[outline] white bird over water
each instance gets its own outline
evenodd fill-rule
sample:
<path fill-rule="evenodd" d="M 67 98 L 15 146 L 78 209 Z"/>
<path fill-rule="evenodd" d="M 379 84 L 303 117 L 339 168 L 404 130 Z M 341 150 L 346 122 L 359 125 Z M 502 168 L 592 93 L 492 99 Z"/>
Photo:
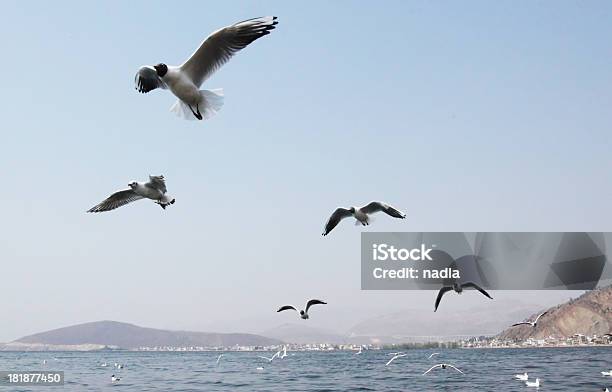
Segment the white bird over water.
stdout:
<path fill-rule="evenodd" d="M 259 358 L 264 359 L 270 362 L 271 362 L 280 355 L 281 351 L 279 350 L 271 357 L 262 356 L 258 356 Z"/>
<path fill-rule="evenodd" d="M 603 371 L 600 373 L 604 376 L 611 376 L 612 378 L 612 370 L 608 371 Z"/>
<path fill-rule="evenodd" d="M 242 21 L 218 30 L 207 37 L 190 57 L 181 66 L 169 66 L 163 63 L 152 66 L 148 65 L 140 68 L 135 77 L 135 88 L 142 93 L 147 93 L 157 88 L 169 89 L 179 100 L 169 109 L 180 117 L 192 120 L 196 119 L 201 120 L 210 118 L 220 110 L 223 104 L 223 94 L 221 89 L 211 91 L 198 89 L 207 79 L 239 51 L 258 39 L 270 33 L 275 27 L 278 22 L 275 16 L 266 16 Z"/>
<path fill-rule="evenodd" d="M 113 374 L 111 377 L 111 382 L 119 382 L 121 379 L 117 377 Z"/>
<path fill-rule="evenodd" d="M 307 302 L 307 304 L 305 310 L 301 310 L 299 311 L 301 319 L 309 319 L 309 315 L 308 312 L 310 307 L 314 305 L 321 304 L 327 304 L 327 303 L 317 299 L 312 299 Z M 294 306 L 290 305 L 286 305 L 281 307 L 277 310 L 277 312 L 281 312 L 287 310 L 292 310 L 297 311 L 297 310 Z"/>
<path fill-rule="evenodd" d="M 407 354 L 401 353 L 392 353 L 395 355 L 384 365 L 386 366 L 390 365 L 393 361 L 399 358 L 407 356 Z"/>
<path fill-rule="evenodd" d="M 128 184 L 130 189 L 118 191 L 114 193 L 102 202 L 88 210 L 87 212 L 93 213 L 109 211 L 125 205 L 135 201 L 147 198 L 152 200 L 164 209 L 168 206 L 175 203 L 175 199 L 167 195 L 167 190 L 164 175 L 158 176 L 149 176 L 149 182 L 141 183 L 133 181 Z"/>
<path fill-rule="evenodd" d="M 217 359 L 216 364 L 218 365 L 220 361 L 224 354 L 220 354 Z"/>
<path fill-rule="evenodd" d="M 528 374 L 526 372 L 523 374 L 518 374 L 514 376 L 515 378 L 516 379 L 522 381 L 527 381 L 528 379 Z"/>
<path fill-rule="evenodd" d="M 549 312 L 547 310 L 536 317 L 534 321 L 525 321 L 513 324 L 512 327 L 522 325 L 530 325 L 535 328 L 537 325 L 538 320 L 543 316 Z"/>
<path fill-rule="evenodd" d="M 287 356 L 287 347 L 285 344 L 283 347 L 283 351 L 280 356 L 280 357 L 278 358 L 283 359 Z"/>
<path fill-rule="evenodd" d="M 376 201 L 373 201 L 368 204 L 360 208 L 354 207 L 346 208 L 340 207 L 335 210 L 330 217 L 327 222 L 324 229 L 323 236 L 328 235 L 339 223 L 342 220 L 349 217 L 354 217 L 356 220 L 355 225 L 360 224 L 364 226 L 369 225 L 371 220 L 370 215 L 382 211 L 388 215 L 396 218 L 405 219 L 406 215 L 393 207 L 384 203 Z"/>
<path fill-rule="evenodd" d="M 540 386 L 540 379 L 538 378 L 536 378 L 535 382 L 526 381 L 525 383 L 527 387 L 534 387 L 539 388 Z"/>
<path fill-rule="evenodd" d="M 438 355 L 440 354 L 436 352 L 431 354 L 430 354 L 428 358 L 429 359 L 431 359 L 433 356 Z"/>
<path fill-rule="evenodd" d="M 439 364 L 432 366 L 430 369 L 423 373 L 423 375 L 425 375 L 431 371 L 437 368 L 444 369 L 451 368 L 462 374 L 464 374 L 463 372 L 454 366 L 449 364 Z"/>

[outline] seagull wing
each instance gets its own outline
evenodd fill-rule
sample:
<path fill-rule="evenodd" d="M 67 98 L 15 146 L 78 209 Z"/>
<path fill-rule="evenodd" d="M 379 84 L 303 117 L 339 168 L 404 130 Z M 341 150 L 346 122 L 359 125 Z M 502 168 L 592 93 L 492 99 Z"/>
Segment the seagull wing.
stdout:
<path fill-rule="evenodd" d="M 452 289 L 451 287 L 445 286 L 446 287 L 442 287 L 439 291 L 436 299 L 434 312 L 438 310 L 437 309 L 443 296 L 446 292 L 451 291 Z"/>
<path fill-rule="evenodd" d="M 406 356 L 408 354 L 397 354 L 388 361 L 385 366 L 387 366 L 396 359 L 402 357 Z"/>
<path fill-rule="evenodd" d="M 144 198 L 130 189 L 116 192 L 100 203 L 87 211 L 92 213 L 96 212 L 100 212 L 109 211 L 117 208 L 132 202 Z"/>
<path fill-rule="evenodd" d="M 373 201 L 365 206 L 359 209 L 363 212 L 367 214 L 371 214 L 377 212 L 382 211 L 389 215 L 393 217 L 398 218 L 404 219 L 406 216 L 404 213 L 384 203 L 380 202 Z"/>
<path fill-rule="evenodd" d="M 537 316 L 535 320 L 534 319 L 534 323 L 537 323 L 540 318 L 544 315 L 548 313 L 548 311 L 546 311 Z"/>
<path fill-rule="evenodd" d="M 138 71 L 135 77 L 135 88 L 141 93 L 147 93 L 157 88 L 167 89 L 166 85 L 163 81 L 157 74 L 156 70 L 150 66 L 142 66 Z"/>
<path fill-rule="evenodd" d="M 423 373 L 423 375 L 425 375 L 436 368 L 440 367 L 443 365 L 441 364 L 437 364 L 439 365 L 435 365 L 430 368 L 430 369 Z"/>
<path fill-rule="evenodd" d="M 292 310 L 296 311 L 298 310 L 294 307 L 290 305 L 286 305 L 281 307 L 276 311 L 279 312 L 287 310 Z"/>
<path fill-rule="evenodd" d="M 337 208 L 327 221 L 323 235 L 324 237 L 335 228 L 342 219 L 352 216 L 351 210 L 345 208 L 339 207 L 341 208 Z"/>
<path fill-rule="evenodd" d="M 516 323 L 511 326 L 513 327 L 521 325 L 531 325 L 531 323 L 529 322 L 518 322 L 520 323 Z"/>
<path fill-rule="evenodd" d="M 167 191 L 164 175 L 154 176 L 149 175 L 150 180 L 146 185 L 152 188 L 156 189 L 165 194 Z"/>
<path fill-rule="evenodd" d="M 220 29 L 208 36 L 186 62 L 180 66 L 181 70 L 187 74 L 196 86 L 199 86 L 234 55 L 254 41 L 270 33 L 278 22 L 276 17 L 268 16 L 242 21 L 227 27 Z"/>
<path fill-rule="evenodd" d="M 327 304 L 327 303 L 317 299 L 312 299 L 308 301 L 306 307 L 306 312 L 308 312 L 309 308 L 314 305 L 319 304 Z"/>
<path fill-rule="evenodd" d="M 447 364 L 445 365 L 454 369 L 459 372 L 459 373 L 464 374 L 463 372 L 454 366 L 449 364 Z"/>
<path fill-rule="evenodd" d="M 468 282 L 461 285 L 463 287 L 470 287 L 474 288 L 480 292 L 487 297 L 491 299 L 493 298 L 483 289 L 476 284 L 472 282 Z"/>

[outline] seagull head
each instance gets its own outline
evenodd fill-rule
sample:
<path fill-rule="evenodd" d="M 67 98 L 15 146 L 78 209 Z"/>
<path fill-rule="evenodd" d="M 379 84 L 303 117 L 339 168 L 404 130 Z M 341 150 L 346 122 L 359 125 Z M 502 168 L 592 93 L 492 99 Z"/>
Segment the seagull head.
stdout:
<path fill-rule="evenodd" d="M 154 66 L 157 74 L 160 78 L 165 76 L 168 70 L 168 66 L 167 65 L 163 63 L 160 63 Z"/>
<path fill-rule="evenodd" d="M 136 180 L 131 182 L 127 185 L 132 189 L 136 188 L 137 184 Z M 117 366 L 117 364 L 114 365 Z"/>
<path fill-rule="evenodd" d="M 305 314 L 304 310 L 300 310 L 300 315 L 304 315 Z"/>
<path fill-rule="evenodd" d="M 356 208 L 354 207 L 350 207 L 349 211 L 354 214 L 356 210 Z"/>

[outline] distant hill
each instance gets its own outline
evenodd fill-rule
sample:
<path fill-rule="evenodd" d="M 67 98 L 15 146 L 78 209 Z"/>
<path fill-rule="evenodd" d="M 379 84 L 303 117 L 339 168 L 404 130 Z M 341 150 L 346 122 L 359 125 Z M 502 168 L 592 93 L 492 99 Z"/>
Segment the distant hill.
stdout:
<path fill-rule="evenodd" d="M 288 343 L 301 344 L 327 343 L 334 344 L 347 343 L 347 337 L 333 332 L 304 325 L 291 324 L 287 323 L 267 330 L 260 333 L 261 335 L 275 339 L 281 340 Z"/>
<path fill-rule="evenodd" d="M 590 291 L 577 298 L 552 308 L 548 309 L 548 313 L 541 317 L 536 328 L 529 326 L 520 326 L 508 328 L 498 335 L 499 339 L 524 341 L 529 338 L 540 339 L 551 336 L 568 337 L 575 334 L 594 335 L 601 335 L 612 332 L 612 285 L 607 287 Z M 541 311 L 530 316 L 529 320 L 534 320 Z"/>
<path fill-rule="evenodd" d="M 213 333 L 165 330 L 141 327 L 131 324 L 112 321 L 99 321 L 61 328 L 24 337 L 17 340 L 12 344 L 49 345 L 65 346 L 72 345 L 96 345 L 132 349 L 144 346 L 150 347 L 159 346 L 168 346 L 181 347 L 200 346 L 205 347 L 222 346 L 227 347 L 236 345 L 253 346 L 273 345 L 283 343 L 279 340 L 252 334 L 230 333 Z"/>

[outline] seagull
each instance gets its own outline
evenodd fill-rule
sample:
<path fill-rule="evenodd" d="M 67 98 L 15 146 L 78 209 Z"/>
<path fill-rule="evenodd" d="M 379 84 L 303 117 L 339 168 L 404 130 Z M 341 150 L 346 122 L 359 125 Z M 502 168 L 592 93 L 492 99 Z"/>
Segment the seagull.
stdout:
<path fill-rule="evenodd" d="M 537 325 L 538 320 L 544 315 L 548 313 L 548 311 L 545 311 L 536 317 L 534 321 L 530 322 L 529 321 L 525 321 L 513 324 L 512 327 L 522 325 L 530 325 L 535 328 Z"/>
<path fill-rule="evenodd" d="M 525 381 L 525 385 L 528 387 L 534 387 L 539 388 L 540 384 L 540 382 L 539 378 L 536 378 L 535 382 Z"/>
<path fill-rule="evenodd" d="M 454 369 L 459 372 L 459 373 L 464 374 L 463 372 L 454 366 L 449 364 L 438 364 L 431 367 L 431 368 L 424 373 L 422 374 L 424 375 L 437 368 L 446 369 L 449 367 Z"/>
<path fill-rule="evenodd" d="M 282 359 L 284 359 L 287 355 L 287 348 L 285 344 L 283 347 L 283 351 L 279 358 Z"/>
<path fill-rule="evenodd" d="M 270 362 L 272 362 L 275 358 L 279 356 L 281 352 L 279 351 L 278 351 L 271 357 L 262 356 L 258 356 L 258 357 L 266 360 Z"/>
<path fill-rule="evenodd" d="M 363 353 L 362 352 L 363 346 L 360 346 L 359 349 L 355 354 L 355 355 L 359 355 Z"/>
<path fill-rule="evenodd" d="M 433 356 L 438 355 L 440 354 L 436 352 L 434 353 L 433 353 L 427 358 L 431 359 Z"/>
<path fill-rule="evenodd" d="M 308 311 L 311 306 L 318 304 L 327 304 L 327 303 L 317 299 L 312 299 L 307 302 L 306 308 L 305 310 L 301 310 L 299 311 L 301 319 L 309 319 Z M 276 311 L 279 312 L 286 310 L 293 310 L 297 311 L 297 310 L 294 306 L 288 305 L 286 305 L 281 307 Z"/>
<path fill-rule="evenodd" d="M 611 370 L 607 372 L 606 371 L 602 371 L 601 374 L 604 376 L 611 376 L 612 378 L 612 370 Z"/>
<path fill-rule="evenodd" d="M 132 202 L 145 198 L 153 200 L 164 209 L 168 206 L 175 203 L 175 199 L 170 197 L 166 194 L 167 190 L 164 175 L 154 176 L 149 175 L 149 182 L 141 183 L 133 181 L 128 184 L 129 189 L 116 192 L 100 203 L 87 211 L 91 213 L 103 212 L 112 210 Z"/>
<path fill-rule="evenodd" d="M 257 39 L 269 34 L 277 24 L 277 16 L 266 16 L 242 21 L 218 30 L 207 37 L 190 57 L 181 66 L 169 66 L 163 63 L 143 66 L 139 69 L 135 77 L 135 89 L 141 93 L 147 93 L 157 88 L 169 89 L 179 100 L 169 109 L 180 117 L 191 120 L 196 119 L 201 120 L 210 118 L 218 112 L 223 105 L 223 94 L 222 89 L 214 90 L 198 90 L 202 83 L 224 64 L 229 61 L 231 57 Z"/>
<path fill-rule="evenodd" d="M 120 381 L 120 378 L 117 377 L 113 374 L 111 377 L 111 382 L 116 382 Z"/>
<path fill-rule="evenodd" d="M 356 226 L 360 223 L 364 226 L 369 225 L 370 221 L 369 215 L 382 211 L 391 216 L 397 218 L 403 219 L 407 216 L 402 212 L 382 202 L 373 201 L 368 204 L 360 208 L 353 207 L 345 208 L 340 207 L 336 209 L 327 222 L 323 233 L 321 234 L 324 236 L 328 235 L 338 224 L 342 219 L 353 216 L 356 220 Z"/>
<path fill-rule="evenodd" d="M 385 366 L 387 366 L 396 359 L 398 358 L 407 356 L 407 354 L 401 353 L 394 353 L 394 356 L 387 362 Z"/>
<path fill-rule="evenodd" d="M 217 359 L 216 364 L 218 365 L 220 361 L 224 354 L 220 354 Z"/>
<path fill-rule="evenodd" d="M 441 288 L 439 292 L 436 300 L 434 312 L 436 311 L 439 305 L 443 295 L 447 292 L 453 290 L 459 294 L 462 294 L 463 288 L 468 287 L 473 287 L 479 291 L 488 298 L 492 299 L 492 297 L 483 289 L 474 283 L 472 282 L 468 282 L 461 284 L 455 282 L 452 286 L 445 286 Z"/>
<path fill-rule="evenodd" d="M 523 374 L 518 374 L 514 376 L 515 378 L 516 379 L 522 381 L 527 381 L 528 379 L 528 374 L 526 372 Z"/>
<path fill-rule="evenodd" d="M 100 365 L 102 367 L 106 367 L 109 365 L 105 362 Z"/>
<path fill-rule="evenodd" d="M 610 392 L 609 389 L 604 387 L 603 389 L 602 387 L 602 391 L 605 392 Z"/>

